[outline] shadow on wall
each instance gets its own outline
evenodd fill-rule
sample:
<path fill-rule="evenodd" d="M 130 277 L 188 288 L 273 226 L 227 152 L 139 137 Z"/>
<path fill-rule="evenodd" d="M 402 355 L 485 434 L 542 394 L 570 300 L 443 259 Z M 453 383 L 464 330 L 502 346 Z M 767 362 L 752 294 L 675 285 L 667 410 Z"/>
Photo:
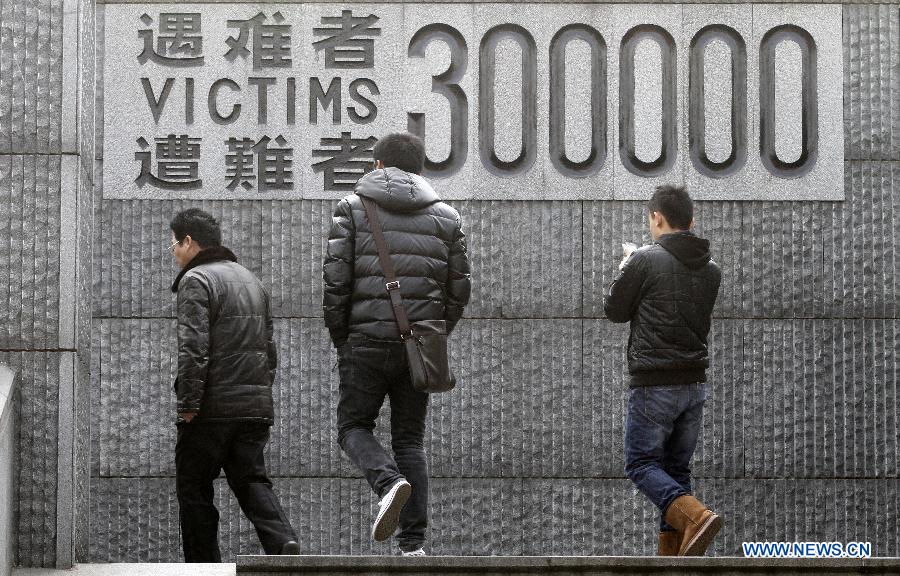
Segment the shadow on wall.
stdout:
<path fill-rule="evenodd" d="M 15 532 L 13 528 L 15 504 L 15 457 L 14 448 L 17 422 L 16 405 L 16 374 L 6 366 L 0 364 L 0 576 L 9 576 L 14 562 L 15 549 L 14 544 Z"/>

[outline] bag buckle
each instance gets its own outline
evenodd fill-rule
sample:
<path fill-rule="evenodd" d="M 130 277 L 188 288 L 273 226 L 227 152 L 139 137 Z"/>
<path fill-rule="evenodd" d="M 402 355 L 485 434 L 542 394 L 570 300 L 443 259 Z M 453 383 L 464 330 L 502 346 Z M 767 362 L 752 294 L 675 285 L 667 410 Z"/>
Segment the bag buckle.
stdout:
<path fill-rule="evenodd" d="M 399 281 L 393 281 L 385 284 L 386 288 L 388 291 L 399 290 L 400 286 L 400 285 Z"/>

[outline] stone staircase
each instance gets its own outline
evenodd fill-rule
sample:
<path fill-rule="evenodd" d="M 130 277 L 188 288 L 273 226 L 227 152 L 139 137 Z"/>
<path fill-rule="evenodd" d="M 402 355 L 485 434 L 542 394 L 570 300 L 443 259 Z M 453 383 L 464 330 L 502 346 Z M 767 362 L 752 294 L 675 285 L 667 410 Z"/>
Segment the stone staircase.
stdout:
<path fill-rule="evenodd" d="M 440 557 L 408 558 L 377 556 L 239 556 L 236 560 L 236 576 L 277 576 L 316 574 L 334 576 L 384 576 L 398 574 L 409 576 L 474 575 L 532 576 L 538 574 L 553 574 L 559 576 L 574 576 L 661 575 L 686 576 L 695 574 L 728 576 L 747 575 L 807 576 L 830 575 L 836 576 L 866 574 L 900 575 L 900 558 L 840 559 L 752 559 L 737 557 L 662 558 L 654 557 Z"/>

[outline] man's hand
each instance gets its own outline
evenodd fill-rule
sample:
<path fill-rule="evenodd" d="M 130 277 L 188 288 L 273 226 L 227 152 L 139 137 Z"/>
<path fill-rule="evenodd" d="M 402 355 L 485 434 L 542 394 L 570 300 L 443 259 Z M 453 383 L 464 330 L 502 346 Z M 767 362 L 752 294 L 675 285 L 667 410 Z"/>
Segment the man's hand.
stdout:
<path fill-rule="evenodd" d="M 627 242 L 622 244 L 623 252 L 623 257 L 618 267 L 620 271 L 623 269 L 627 261 L 631 255 L 638 247 L 635 243 Z"/>
<path fill-rule="evenodd" d="M 178 414 L 180 420 L 185 421 L 183 422 L 189 423 L 197 416 L 198 412 L 182 412 Z"/>

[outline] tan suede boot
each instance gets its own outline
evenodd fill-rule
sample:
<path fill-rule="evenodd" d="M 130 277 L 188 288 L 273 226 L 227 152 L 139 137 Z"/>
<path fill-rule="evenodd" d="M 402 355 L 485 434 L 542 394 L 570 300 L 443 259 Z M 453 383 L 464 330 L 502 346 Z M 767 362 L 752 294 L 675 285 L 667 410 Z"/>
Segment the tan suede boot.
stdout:
<path fill-rule="evenodd" d="M 708 509 L 698 500 L 690 495 L 684 495 L 675 499 L 669 506 L 665 514 L 665 519 L 667 523 L 678 530 L 682 535 L 682 539 L 678 554 L 680 556 L 702 556 L 722 525 L 722 521 L 720 517 Z"/>
<path fill-rule="evenodd" d="M 674 531 L 661 531 L 659 534 L 659 539 L 658 556 L 677 556 L 679 551 L 680 545 L 682 540 L 680 532 Z"/>

